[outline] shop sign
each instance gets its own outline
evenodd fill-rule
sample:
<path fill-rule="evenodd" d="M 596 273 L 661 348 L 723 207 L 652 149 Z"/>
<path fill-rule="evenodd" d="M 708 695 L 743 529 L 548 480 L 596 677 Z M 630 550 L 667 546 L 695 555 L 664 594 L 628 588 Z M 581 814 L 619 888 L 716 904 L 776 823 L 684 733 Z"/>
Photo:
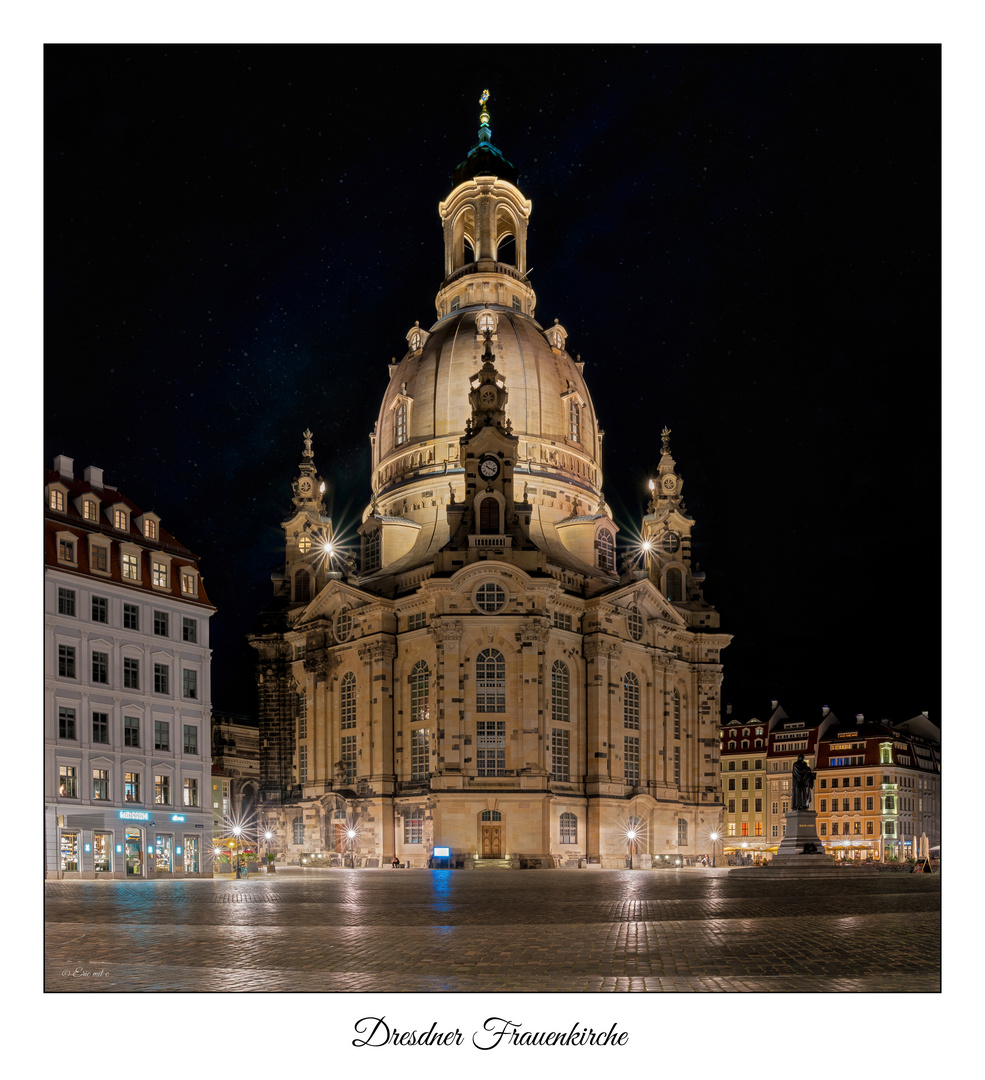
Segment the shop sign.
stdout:
<path fill-rule="evenodd" d="M 125 820 L 129 820 L 150 821 L 150 812 L 133 810 L 119 810 L 118 817 Z"/>

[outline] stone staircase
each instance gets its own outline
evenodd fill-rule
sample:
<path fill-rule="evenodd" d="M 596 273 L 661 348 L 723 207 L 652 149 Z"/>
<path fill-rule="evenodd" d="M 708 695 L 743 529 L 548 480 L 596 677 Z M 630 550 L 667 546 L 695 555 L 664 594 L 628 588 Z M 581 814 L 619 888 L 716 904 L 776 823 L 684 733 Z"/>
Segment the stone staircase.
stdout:
<path fill-rule="evenodd" d="M 474 859 L 473 866 L 474 869 L 490 869 L 507 870 L 511 869 L 511 860 L 507 859 Z"/>

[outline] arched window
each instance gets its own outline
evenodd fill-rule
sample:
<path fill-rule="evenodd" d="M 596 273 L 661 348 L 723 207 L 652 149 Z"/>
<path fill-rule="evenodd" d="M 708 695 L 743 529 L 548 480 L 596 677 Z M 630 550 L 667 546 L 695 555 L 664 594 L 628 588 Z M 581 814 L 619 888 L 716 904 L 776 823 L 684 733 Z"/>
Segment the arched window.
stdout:
<path fill-rule="evenodd" d="M 497 500 L 491 497 L 487 497 L 481 500 L 479 507 L 479 533 L 485 535 L 498 535 L 500 531 L 500 508 Z"/>
<path fill-rule="evenodd" d="M 404 823 L 404 844 L 423 844 L 424 811 L 419 809 L 410 812 L 405 816 Z"/>
<path fill-rule="evenodd" d="M 577 819 L 575 813 L 565 812 L 560 815 L 560 843 L 565 844 L 573 844 L 577 843 Z"/>
<path fill-rule="evenodd" d="M 340 704 L 339 708 L 340 726 L 343 729 L 355 728 L 356 724 L 356 679 L 354 673 L 346 672 L 342 677 L 340 684 Z"/>
<path fill-rule="evenodd" d="M 502 653 L 494 649 L 485 649 L 478 656 L 476 662 L 476 712 L 505 712 L 505 686 L 506 680 L 505 659 Z"/>
<path fill-rule="evenodd" d="M 300 569 L 296 571 L 294 578 L 294 596 L 295 602 L 301 602 L 306 603 L 310 601 L 310 578 L 307 569 Z"/>
<path fill-rule="evenodd" d="M 293 839 L 293 844 L 300 845 L 304 843 L 304 831 L 303 818 L 300 816 L 295 816 L 292 821 Z"/>
<path fill-rule="evenodd" d="M 614 572 L 615 562 L 614 535 L 607 529 L 601 529 L 598 534 L 596 542 L 599 568 L 611 573 Z"/>
<path fill-rule="evenodd" d="M 554 662 L 552 670 L 552 720 L 556 722 L 569 720 L 569 675 L 568 668 L 561 660 Z"/>
<path fill-rule="evenodd" d="M 627 672 L 624 677 L 624 725 L 630 728 L 639 729 L 640 723 L 640 687 L 638 677 L 631 672 Z"/>
<path fill-rule="evenodd" d="M 426 662 L 422 660 L 415 664 L 410 676 L 411 690 L 411 722 L 413 726 L 427 725 L 429 718 L 429 670 Z"/>
<path fill-rule="evenodd" d="M 500 822 L 502 818 L 501 812 L 497 810 L 484 810 L 481 814 L 481 821 L 486 822 Z"/>
<path fill-rule="evenodd" d="M 667 585 L 667 599 L 672 602 L 683 602 L 683 581 L 680 569 L 671 569 L 667 571 L 666 579 Z"/>
<path fill-rule="evenodd" d="M 408 409 L 406 401 L 401 401 L 396 405 L 394 416 L 394 445 L 399 446 L 406 442 L 408 437 L 407 425 L 408 415 Z"/>
<path fill-rule="evenodd" d="M 675 690 L 673 694 L 673 737 L 680 740 L 681 734 L 681 699 L 679 691 Z M 730 741 L 729 748 L 735 749 L 735 743 Z"/>

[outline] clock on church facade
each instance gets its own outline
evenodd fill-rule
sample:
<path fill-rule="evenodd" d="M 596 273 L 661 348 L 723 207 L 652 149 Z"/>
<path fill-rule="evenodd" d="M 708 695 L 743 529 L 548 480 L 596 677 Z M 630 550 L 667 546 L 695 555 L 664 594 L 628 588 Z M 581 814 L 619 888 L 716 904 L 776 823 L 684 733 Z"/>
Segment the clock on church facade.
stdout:
<path fill-rule="evenodd" d="M 285 561 L 252 642 L 257 654 L 261 747 L 261 817 L 281 858 L 318 865 L 456 865 L 625 867 L 704 852 L 721 819 L 718 743 L 721 652 L 729 642 L 691 564 L 691 529 L 665 427 L 657 477 L 632 550 L 617 550 L 617 529 L 603 492 L 600 429 L 581 362 L 566 351 L 566 330 L 556 322 L 546 330 L 534 318 L 536 298 L 527 275 L 527 229 L 532 207 L 518 186 L 517 170 L 491 142 L 487 94 L 483 96 L 478 142 L 453 175 L 453 189 L 439 207 L 444 237 L 444 277 L 436 296 L 436 320 L 428 332 L 414 323 L 405 356 L 391 364 L 371 440 L 372 488 L 359 530 L 358 552 L 341 548 L 326 513 L 309 430 L 293 489 L 294 514 L 283 522 Z"/>

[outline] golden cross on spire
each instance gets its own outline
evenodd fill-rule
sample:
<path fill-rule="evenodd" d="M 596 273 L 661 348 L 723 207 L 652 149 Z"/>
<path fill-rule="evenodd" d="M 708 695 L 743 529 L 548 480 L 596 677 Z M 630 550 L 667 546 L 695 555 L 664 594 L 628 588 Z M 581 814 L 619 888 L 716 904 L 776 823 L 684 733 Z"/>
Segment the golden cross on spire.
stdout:
<path fill-rule="evenodd" d="M 480 97 L 480 106 L 484 107 L 489 98 L 490 94 L 488 89 L 484 89 Z"/>

